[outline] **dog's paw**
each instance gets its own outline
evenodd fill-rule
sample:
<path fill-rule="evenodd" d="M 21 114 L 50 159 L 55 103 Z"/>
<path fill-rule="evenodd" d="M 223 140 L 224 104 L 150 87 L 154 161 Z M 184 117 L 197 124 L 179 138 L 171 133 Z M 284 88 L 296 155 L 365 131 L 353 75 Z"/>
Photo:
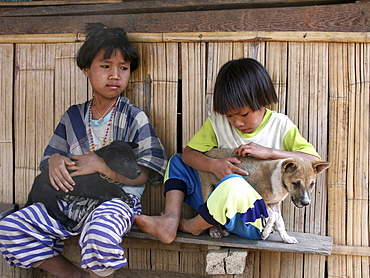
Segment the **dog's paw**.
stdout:
<path fill-rule="evenodd" d="M 269 236 L 270 234 L 271 233 L 266 230 L 263 230 L 262 234 L 261 235 L 261 239 L 264 240 L 266 240 Z"/>
<path fill-rule="evenodd" d="M 209 233 L 212 238 L 220 238 L 225 237 L 230 235 L 230 233 L 226 230 L 219 226 L 214 226 L 209 229 Z"/>
<path fill-rule="evenodd" d="M 284 243 L 293 244 L 297 244 L 298 242 L 298 240 L 294 237 L 287 235 L 282 238 L 282 239 Z"/>
<path fill-rule="evenodd" d="M 131 200 L 127 201 L 124 202 L 129 205 L 130 208 L 133 208 L 134 206 L 134 202 Z"/>
<path fill-rule="evenodd" d="M 275 231 L 271 228 L 266 226 L 263 230 L 261 235 L 261 239 L 264 240 L 265 240 Z"/>
<path fill-rule="evenodd" d="M 79 223 L 75 221 L 71 219 L 67 221 L 64 224 L 64 226 L 68 229 L 66 230 L 73 231 L 74 231 L 74 226 L 75 228 L 78 224 Z"/>
<path fill-rule="evenodd" d="M 122 201 L 126 203 L 128 205 L 129 205 L 130 208 L 133 208 L 134 207 L 134 203 L 132 199 L 128 196 L 127 195 L 122 197 L 121 196 Z"/>

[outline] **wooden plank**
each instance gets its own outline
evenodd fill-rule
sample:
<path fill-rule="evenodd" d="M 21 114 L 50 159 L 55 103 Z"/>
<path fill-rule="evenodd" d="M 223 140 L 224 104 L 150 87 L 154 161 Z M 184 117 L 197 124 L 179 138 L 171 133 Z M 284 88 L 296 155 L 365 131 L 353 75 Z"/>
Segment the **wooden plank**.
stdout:
<path fill-rule="evenodd" d="M 18 210 L 19 209 L 19 205 L 17 204 L 10 204 L 0 203 L 0 220 L 8 215 L 13 212 Z"/>
<path fill-rule="evenodd" d="M 181 243 L 195 244 L 222 247 L 228 247 L 249 249 L 266 250 L 282 252 L 289 252 L 324 255 L 330 255 L 331 253 L 333 241 L 332 237 L 322 236 L 306 233 L 289 232 L 290 235 L 295 237 L 300 242 L 297 244 L 287 244 L 282 242 L 280 236 L 276 233 L 271 234 L 267 240 L 248 240 L 235 235 L 218 239 L 212 238 L 208 235 L 204 234 L 199 236 L 193 236 L 190 234 L 179 232 L 174 242 Z M 150 235 L 149 235 L 133 229 L 126 237 L 135 238 L 158 240 Z"/>
<path fill-rule="evenodd" d="M 196 31 L 207 32 L 258 31 L 311 31 L 334 32 L 369 32 L 370 3 L 359 1 L 357 3 L 337 5 L 285 7 L 250 9 L 226 10 L 200 11 L 133 14 L 116 14 L 117 6 L 113 14 L 103 14 L 99 9 L 95 15 L 86 15 L 80 14 L 76 16 L 63 15 L 47 16 L 27 16 L 23 17 L 13 16 L 1 16 L 0 21 L 3 35 L 25 34 L 84 33 L 85 23 L 92 22 L 99 22 L 106 23 L 111 26 L 123 26 L 127 32 L 161 33 L 170 32 L 192 32 Z M 123 9 L 126 3 L 121 3 Z"/>
<path fill-rule="evenodd" d="M 350 0 L 260 0 L 227 0 L 221 1 L 215 0 L 181 1 L 182 0 L 162 1 L 126 1 L 121 4 L 122 0 L 82 0 L 77 1 L 35 1 L 17 2 L 17 5 L 13 2 L 0 2 L 0 7 L 3 6 L 7 7 L 0 10 L 5 16 L 36 16 L 42 14 L 43 16 L 60 15 L 72 15 L 105 13 L 116 13 L 118 12 L 122 14 L 141 13 L 166 12 L 193 11 L 208 10 L 254 8 L 288 6 L 299 6 L 308 5 L 350 3 Z M 109 4 L 115 2 L 119 4 Z M 35 7 L 26 7 L 28 6 L 37 6 Z M 8 6 L 14 6 L 11 8 Z M 21 10 L 19 6 L 23 8 Z"/>
<path fill-rule="evenodd" d="M 369 257 L 370 255 L 370 247 L 368 246 L 351 246 L 343 245 L 333 244 L 332 250 L 332 254 L 335 255 L 345 255 L 358 256 Z"/>
<path fill-rule="evenodd" d="M 239 32 L 209 32 L 165 33 L 129 33 L 127 37 L 134 43 L 167 42 L 246 42 L 261 42 L 265 41 L 272 42 L 350 42 L 354 43 L 359 42 L 370 42 L 370 37 L 368 32 L 324 32 L 280 31 L 273 32 L 267 31 L 241 31 Z M 0 35 L 0 44 L 21 43 L 72 43 L 84 41 L 86 37 L 84 33 L 69 33 L 67 34 L 28 34 Z M 234 57 L 243 57 L 236 53 Z"/>
<path fill-rule="evenodd" d="M 107 3 L 122 2 L 122 0 L 79 0 L 77 1 L 73 0 L 67 1 L 69 0 L 44 0 L 46 1 L 40 0 L 34 0 L 30 1 L 18 1 L 6 2 L 2 1 L 0 2 L 0 6 L 4 6 L 6 7 L 13 6 L 11 7 L 28 6 L 35 6 L 64 5 L 75 5 L 92 4 Z"/>

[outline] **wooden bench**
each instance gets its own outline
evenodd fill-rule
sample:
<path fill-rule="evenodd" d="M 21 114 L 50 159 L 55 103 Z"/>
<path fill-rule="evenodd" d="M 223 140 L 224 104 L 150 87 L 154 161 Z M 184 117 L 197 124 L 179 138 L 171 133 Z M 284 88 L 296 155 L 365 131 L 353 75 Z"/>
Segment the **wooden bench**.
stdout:
<path fill-rule="evenodd" d="M 203 252 L 205 255 L 205 273 L 212 275 L 218 275 L 223 274 L 231 275 L 244 274 L 248 252 L 256 250 L 265 251 L 287 252 L 331 256 L 333 244 L 333 238 L 328 236 L 322 236 L 308 233 L 288 232 L 290 235 L 295 236 L 299 243 L 295 244 L 291 244 L 283 243 L 277 232 L 272 233 L 267 240 L 248 240 L 235 235 L 218 239 L 212 238 L 207 234 L 203 234 L 199 236 L 194 236 L 180 231 L 172 244 L 164 244 L 154 237 L 140 231 L 137 227 L 133 227 L 132 231 L 125 236 L 121 246 L 127 249 L 144 249 L 193 252 Z M 65 241 L 66 247 L 77 246 L 78 236 Z"/>
<path fill-rule="evenodd" d="M 199 236 L 194 236 L 180 231 L 172 244 L 164 244 L 154 237 L 142 232 L 135 226 L 134 226 L 131 232 L 125 236 L 121 246 L 126 249 L 146 249 L 195 252 L 203 252 L 205 255 L 205 272 L 209 275 L 217 275 L 221 274 L 232 275 L 243 274 L 245 269 L 248 252 L 255 250 L 265 251 L 288 252 L 329 256 L 331 254 L 333 246 L 333 238 L 328 236 L 323 236 L 307 233 L 287 232 L 298 240 L 298 244 L 287 244 L 282 242 L 280 237 L 277 232 L 272 233 L 267 240 L 248 240 L 235 235 L 218 239 L 212 238 L 207 234 L 203 234 Z M 73 237 L 65 241 L 65 255 L 77 263 L 79 259 L 78 244 L 78 237 Z M 0 214 L 8 213 L 17 208 L 11 205 L 0 204 Z"/>
<path fill-rule="evenodd" d="M 296 244 L 291 244 L 283 243 L 278 233 L 276 232 L 272 233 L 267 240 L 251 240 L 242 238 L 236 235 L 231 235 L 227 237 L 219 238 L 212 238 L 207 234 L 203 234 L 199 236 L 194 236 L 183 232 L 179 232 L 174 242 L 179 243 L 204 245 L 216 248 L 220 248 L 225 247 L 232 248 L 275 251 L 322 255 L 331 255 L 333 243 L 333 238 L 328 236 L 322 236 L 308 233 L 288 232 L 288 234 L 295 237 L 299 242 Z M 159 241 L 154 237 L 142 232 L 135 227 L 132 230 L 126 237 L 129 238 Z"/>

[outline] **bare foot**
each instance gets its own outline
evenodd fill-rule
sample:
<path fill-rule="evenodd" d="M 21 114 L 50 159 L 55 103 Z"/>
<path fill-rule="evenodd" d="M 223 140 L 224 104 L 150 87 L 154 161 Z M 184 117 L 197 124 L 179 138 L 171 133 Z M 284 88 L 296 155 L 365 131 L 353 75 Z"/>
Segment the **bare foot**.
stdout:
<path fill-rule="evenodd" d="M 193 234 L 193 235 L 197 236 L 205 232 L 208 228 L 212 227 L 212 225 L 207 222 L 199 215 L 191 219 L 181 218 L 179 228 L 179 230 L 185 232 Z"/>
<path fill-rule="evenodd" d="M 135 215 L 134 219 L 135 223 L 140 230 L 155 237 L 164 243 L 171 243 L 176 237 L 179 223 L 179 219 L 169 214 L 163 214 L 159 216 Z"/>

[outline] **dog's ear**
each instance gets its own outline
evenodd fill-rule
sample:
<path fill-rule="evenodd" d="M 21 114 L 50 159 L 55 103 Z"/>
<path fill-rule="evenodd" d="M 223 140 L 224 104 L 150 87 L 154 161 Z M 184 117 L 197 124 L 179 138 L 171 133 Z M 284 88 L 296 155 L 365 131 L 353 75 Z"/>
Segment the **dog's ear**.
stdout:
<path fill-rule="evenodd" d="M 292 159 L 287 159 L 283 161 L 281 166 L 283 171 L 286 172 L 292 173 L 293 172 L 297 170 L 298 168 L 298 164 Z"/>
<path fill-rule="evenodd" d="M 315 173 L 316 174 L 318 174 L 330 167 L 330 162 L 316 161 L 312 161 L 312 166 Z"/>
<path fill-rule="evenodd" d="M 137 143 L 131 142 L 127 142 L 128 145 L 131 146 L 132 149 L 134 149 L 138 147 L 139 145 Z"/>

